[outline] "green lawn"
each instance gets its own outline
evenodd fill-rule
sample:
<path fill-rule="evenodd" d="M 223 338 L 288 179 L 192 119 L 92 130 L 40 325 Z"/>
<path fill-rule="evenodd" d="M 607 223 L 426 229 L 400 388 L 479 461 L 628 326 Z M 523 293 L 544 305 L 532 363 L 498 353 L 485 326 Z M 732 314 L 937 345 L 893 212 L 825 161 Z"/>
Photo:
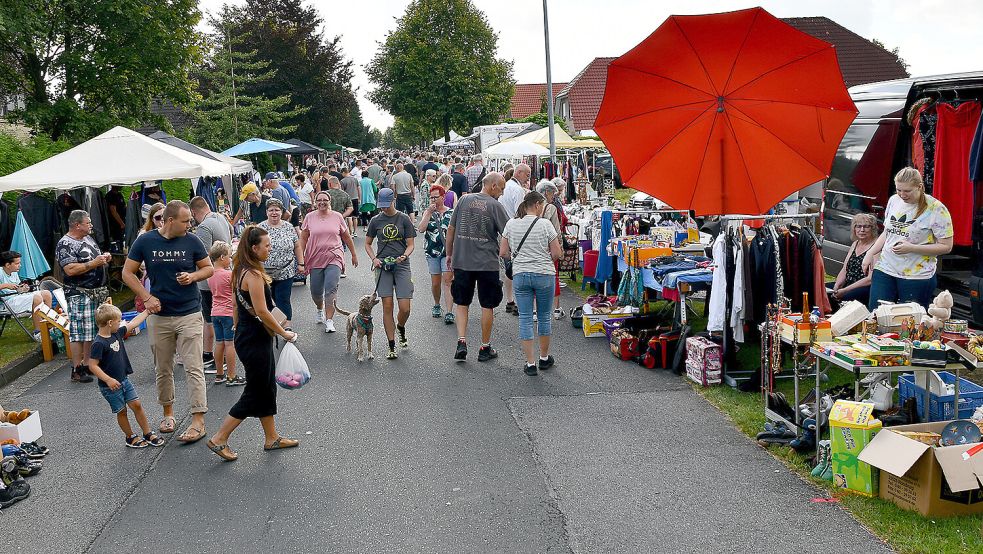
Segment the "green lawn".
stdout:
<path fill-rule="evenodd" d="M 892 503 L 876 498 L 868 498 L 835 488 L 830 483 L 811 477 L 808 457 L 798 455 L 789 447 L 772 447 L 768 451 L 795 472 L 835 498 L 862 524 L 890 544 L 892 548 L 903 553 L 983 553 L 983 516 L 970 516 L 929 519 L 917 513 L 900 509 Z M 763 429 L 764 419 L 761 395 L 752 393 L 742 393 L 726 385 L 706 388 L 692 384 L 695 390 L 726 415 L 740 431 L 752 438 Z M 747 369 L 759 366 L 760 347 L 755 344 L 745 344 L 738 353 L 738 365 Z M 852 383 L 852 374 L 834 367 L 829 373 L 829 381 L 822 385 L 826 388 L 845 383 Z M 776 389 L 784 392 L 791 402 L 793 386 L 791 380 L 777 380 Z M 704 330 L 706 322 L 704 318 L 690 315 L 690 323 L 695 331 Z M 573 282 L 567 279 L 568 287 L 576 293 L 581 294 L 579 281 Z M 702 303 L 695 302 L 697 313 L 702 313 Z"/>

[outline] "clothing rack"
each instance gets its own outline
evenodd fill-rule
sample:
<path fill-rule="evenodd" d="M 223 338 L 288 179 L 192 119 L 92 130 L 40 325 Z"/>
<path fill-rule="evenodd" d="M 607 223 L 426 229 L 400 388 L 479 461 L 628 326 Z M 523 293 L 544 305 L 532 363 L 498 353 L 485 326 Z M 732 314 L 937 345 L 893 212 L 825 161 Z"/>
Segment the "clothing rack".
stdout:
<path fill-rule="evenodd" d="M 740 381 L 747 380 L 754 374 L 753 370 L 728 371 L 729 359 L 728 353 L 733 339 L 730 326 L 725 323 L 723 331 L 723 342 L 722 349 L 724 354 L 722 362 L 722 379 L 724 383 L 736 388 Z M 807 220 L 817 218 L 820 213 L 807 213 L 805 214 L 774 214 L 751 216 L 753 215 L 730 215 L 720 216 L 721 224 L 744 220 L 763 221 L 768 223 L 786 220 Z M 725 322 L 729 319 L 729 306 L 725 316 Z M 721 232 L 725 232 L 722 224 Z"/>

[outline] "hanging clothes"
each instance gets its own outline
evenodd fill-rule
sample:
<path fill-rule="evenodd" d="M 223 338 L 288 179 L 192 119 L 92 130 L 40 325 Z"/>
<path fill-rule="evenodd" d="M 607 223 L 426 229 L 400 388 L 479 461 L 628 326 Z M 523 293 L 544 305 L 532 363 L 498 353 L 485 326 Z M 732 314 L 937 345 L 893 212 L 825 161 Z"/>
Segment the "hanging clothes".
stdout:
<path fill-rule="evenodd" d="M 947 103 L 940 103 L 937 107 L 938 120 L 936 134 L 934 191 L 932 195 L 939 200 L 949 209 L 954 231 L 953 244 L 961 246 L 972 245 L 972 229 L 974 206 L 974 192 L 973 183 L 969 177 L 969 161 L 973 142 L 973 136 L 980 120 L 981 112 L 981 104 L 975 100 L 961 103 L 958 107 Z"/>
<path fill-rule="evenodd" d="M 977 124 L 971 148 L 969 164 L 969 177 L 971 181 L 978 182 L 983 181 L 983 117 L 981 117 Z"/>
<path fill-rule="evenodd" d="M 4 250 L 9 249 L 9 246 L 12 239 L 12 229 L 10 224 L 11 216 L 10 209 L 6 202 L 0 202 L 0 245 Z M 0 194 L 0 200 L 2 200 L 2 194 Z"/>
<path fill-rule="evenodd" d="M 138 192 L 134 191 L 130 196 L 129 201 L 126 206 L 126 211 L 124 235 L 124 241 L 127 246 L 131 245 L 136 239 L 139 234 L 143 223 L 141 211 L 140 196 Z"/>
<path fill-rule="evenodd" d="M 215 211 L 217 207 L 216 200 L 215 184 L 216 180 L 212 177 L 201 177 L 198 181 L 194 194 L 204 199 L 212 211 Z"/>
<path fill-rule="evenodd" d="M 17 206 L 24 217 L 41 250 L 48 257 L 53 257 L 55 245 L 60 237 L 56 234 L 58 227 L 58 218 L 54 204 L 49 200 L 34 193 L 28 193 L 18 199 Z"/>
<path fill-rule="evenodd" d="M 936 144 L 937 112 L 937 106 L 934 104 L 927 105 L 925 109 L 920 112 L 917 124 L 918 130 L 920 134 L 924 155 L 924 164 L 923 179 L 925 186 L 925 193 L 934 195 L 934 183 L 935 152 Z"/>

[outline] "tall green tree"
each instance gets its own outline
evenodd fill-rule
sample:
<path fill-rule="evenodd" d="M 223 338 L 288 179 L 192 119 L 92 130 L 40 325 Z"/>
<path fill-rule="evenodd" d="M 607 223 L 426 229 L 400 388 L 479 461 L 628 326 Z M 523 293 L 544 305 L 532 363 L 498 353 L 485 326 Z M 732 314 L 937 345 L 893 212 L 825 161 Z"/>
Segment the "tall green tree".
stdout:
<path fill-rule="evenodd" d="M 327 139 L 333 142 L 341 141 L 354 125 L 363 125 L 352 85 L 353 73 L 352 62 L 345 57 L 340 45 L 340 37 L 326 38 L 322 29 L 326 23 L 315 7 L 303 6 L 302 0 L 247 0 L 243 6 L 227 8 L 235 16 L 229 19 L 229 32 L 247 39 L 239 50 L 256 50 L 256 60 L 265 61 L 278 70 L 277 78 L 251 84 L 245 87 L 247 93 L 270 98 L 285 94 L 290 96 L 289 108 L 307 107 L 307 111 L 287 118 L 286 123 L 295 127 L 294 136 L 315 144 Z"/>
<path fill-rule="evenodd" d="M 450 128 L 470 129 L 475 126 L 497 122 L 502 114 L 507 112 L 514 86 L 512 63 L 496 57 L 498 37 L 481 11 L 469 0 L 413 0 L 402 17 L 396 21 L 396 28 L 389 32 L 367 69 L 368 76 L 376 88 L 369 93 L 370 100 L 396 117 L 419 126 L 429 126 L 441 130 L 445 139 L 450 140 Z"/>
<path fill-rule="evenodd" d="M 201 19 L 196 0 L 160 0 L 153 2 L 137 2 L 133 0 L 2 0 L 0 6 L 0 85 L 9 92 L 25 94 L 26 108 L 13 117 L 54 138 L 85 139 L 114 125 L 153 121 L 166 125 L 149 110 L 154 99 L 170 102 L 178 106 L 188 106 L 194 101 L 195 89 L 189 75 L 201 58 L 201 40 L 194 28 Z"/>

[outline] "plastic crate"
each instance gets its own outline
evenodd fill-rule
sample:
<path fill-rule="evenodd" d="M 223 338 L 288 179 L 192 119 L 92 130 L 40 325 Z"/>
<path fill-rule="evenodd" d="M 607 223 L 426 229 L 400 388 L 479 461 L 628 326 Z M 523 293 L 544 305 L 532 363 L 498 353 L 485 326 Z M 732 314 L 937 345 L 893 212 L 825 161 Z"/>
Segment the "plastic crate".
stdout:
<path fill-rule="evenodd" d="M 959 408 L 957 417 L 953 405 L 954 395 L 936 395 L 930 393 L 929 406 L 929 413 L 930 421 L 946 421 L 956 419 L 969 419 L 973 414 L 976 408 L 983 405 L 983 387 L 960 377 L 959 384 Z M 908 398 L 914 397 L 917 403 L 919 417 L 923 417 L 925 390 L 914 383 L 914 374 L 903 374 L 898 377 L 899 391 L 899 401 L 902 406 Z M 937 372 L 946 384 L 955 384 L 955 375 L 948 372 Z"/>
<path fill-rule="evenodd" d="M 138 316 L 140 312 L 132 311 L 122 312 L 122 319 L 124 322 L 128 322 L 132 320 Z M 147 326 L 146 318 L 139 326 L 139 330 L 142 331 L 146 330 Z"/>

